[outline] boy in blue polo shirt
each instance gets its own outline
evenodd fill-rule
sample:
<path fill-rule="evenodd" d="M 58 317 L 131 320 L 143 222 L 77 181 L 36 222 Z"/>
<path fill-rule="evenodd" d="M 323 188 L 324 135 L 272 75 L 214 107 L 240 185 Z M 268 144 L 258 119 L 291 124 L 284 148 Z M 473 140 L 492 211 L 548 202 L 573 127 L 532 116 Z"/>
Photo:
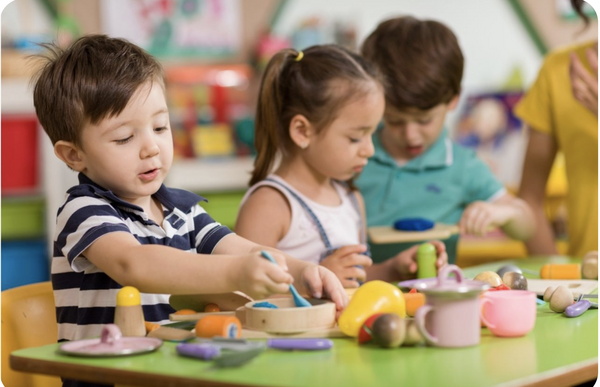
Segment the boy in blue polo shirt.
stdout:
<path fill-rule="evenodd" d="M 58 211 L 52 266 L 52 281 L 55 297 L 60 341 L 100 335 L 102 325 L 113 322 L 117 291 L 128 284 L 140 289 L 145 319 L 161 323 L 168 321 L 168 315 L 174 311 L 168 303 L 169 294 L 224 293 L 239 290 L 257 299 L 275 293 L 286 293 L 293 281 L 304 292 L 316 297 L 326 296 L 332 299 L 341 311 L 347 302 L 347 297 L 337 277 L 324 267 L 294 259 L 276 250 L 265 248 L 238 236 L 212 219 L 198 204 L 203 198 L 187 191 L 168 188 L 163 184 L 173 160 L 173 146 L 164 87 L 163 70 L 157 60 L 138 47 L 124 40 L 98 35 L 81 37 L 65 50 L 47 44 L 48 55 L 35 83 L 34 102 L 38 119 L 53 143 L 55 154 L 72 170 L 79 172 L 79 185 L 68 190 L 65 202 Z M 273 264 L 260 255 L 262 249 L 269 249 L 279 265 Z"/>
<path fill-rule="evenodd" d="M 491 227 L 499 227 L 512 238 L 526 240 L 533 234 L 534 226 L 531 210 L 525 202 L 509 194 L 482 161 L 471 151 L 454 144 L 450 139 L 444 125 L 445 115 L 456 107 L 460 93 L 463 68 L 463 56 L 455 35 L 444 25 L 435 21 L 423 21 L 407 16 L 383 21 L 362 45 L 362 54 L 380 69 L 387 81 L 385 88 L 386 105 L 382 127 L 374 136 L 375 153 L 357 180 L 357 184 L 365 200 L 368 226 L 392 225 L 397 219 L 420 217 L 447 224 L 458 224 L 462 234 L 482 235 Z M 371 244 L 373 261 L 377 262 L 407 248 L 411 244 L 393 244 L 383 245 Z M 458 235 L 445 241 L 449 263 L 455 263 Z"/>

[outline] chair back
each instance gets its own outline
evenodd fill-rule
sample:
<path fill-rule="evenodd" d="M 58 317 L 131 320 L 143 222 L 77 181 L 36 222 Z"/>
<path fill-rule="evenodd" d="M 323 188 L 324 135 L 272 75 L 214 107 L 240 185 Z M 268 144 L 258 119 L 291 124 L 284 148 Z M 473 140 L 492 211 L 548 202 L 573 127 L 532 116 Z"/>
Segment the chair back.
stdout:
<path fill-rule="evenodd" d="M 47 281 L 13 288 L 1 292 L 1 381 L 5 387 L 61 387 L 62 383 L 59 377 L 39 375 L 15 371 L 10 368 L 9 357 L 11 352 L 20 349 L 57 343 L 57 327 L 53 292 L 51 283 Z"/>

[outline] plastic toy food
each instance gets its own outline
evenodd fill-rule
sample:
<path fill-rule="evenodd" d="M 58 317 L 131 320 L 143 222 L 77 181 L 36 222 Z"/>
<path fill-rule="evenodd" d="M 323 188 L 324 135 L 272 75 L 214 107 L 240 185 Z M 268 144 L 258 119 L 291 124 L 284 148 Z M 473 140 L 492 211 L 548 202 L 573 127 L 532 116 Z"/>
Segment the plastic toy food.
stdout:
<path fill-rule="evenodd" d="M 543 279 L 581 279 L 581 265 L 577 264 L 546 264 L 541 267 L 540 273 L 540 277 Z"/>
<path fill-rule="evenodd" d="M 417 278 L 429 278 L 437 276 L 436 262 L 437 258 L 437 254 L 435 246 L 429 243 L 425 243 L 420 245 L 417 251 Z"/>
<path fill-rule="evenodd" d="M 549 308 L 555 312 L 561 313 L 564 312 L 567 307 L 573 304 L 573 295 L 571 291 L 567 287 L 560 285 L 553 291 L 550 297 L 550 303 Z"/>
<path fill-rule="evenodd" d="M 399 347 L 404 340 L 406 331 L 405 323 L 401 317 L 395 314 L 384 314 L 375 319 L 372 326 L 372 333 L 373 341 L 378 345 L 385 348 L 392 348 Z"/>
<path fill-rule="evenodd" d="M 374 280 L 366 283 L 360 287 L 354 294 L 349 304 L 340 316 L 338 323 L 341 331 L 348 336 L 357 337 L 360 329 L 367 319 L 374 314 L 381 313 L 393 313 L 404 318 L 406 315 L 406 310 L 405 301 L 402 292 L 395 286 L 384 281 Z"/>
<path fill-rule="evenodd" d="M 522 273 L 515 272 L 508 272 L 503 275 L 502 279 L 503 283 L 511 289 L 516 290 L 527 290 L 528 286 L 527 280 Z"/>
<path fill-rule="evenodd" d="M 474 279 L 474 280 L 488 283 L 491 287 L 496 287 L 502 284 L 502 280 L 498 274 L 492 271 L 486 271 L 479 273 Z"/>
<path fill-rule="evenodd" d="M 365 344 L 370 342 L 373 340 L 372 331 L 372 326 L 375 320 L 379 317 L 383 315 L 382 313 L 378 313 L 369 317 L 361 327 L 358 336 L 358 340 L 359 344 Z"/>

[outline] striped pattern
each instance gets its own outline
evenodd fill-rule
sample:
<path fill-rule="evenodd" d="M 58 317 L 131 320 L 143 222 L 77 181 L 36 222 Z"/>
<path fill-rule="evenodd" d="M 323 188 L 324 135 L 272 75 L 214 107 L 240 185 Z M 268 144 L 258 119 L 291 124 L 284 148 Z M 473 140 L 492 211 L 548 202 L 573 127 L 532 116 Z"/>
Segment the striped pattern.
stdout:
<path fill-rule="evenodd" d="M 116 295 L 122 286 L 92 264 L 81 254 L 99 237 L 112 232 L 129 232 L 142 244 L 155 244 L 169 246 L 192 253 L 210 254 L 219 241 L 231 232 L 228 228 L 214 221 L 198 204 L 204 198 L 186 191 L 168 188 L 163 185 L 155 195 L 163 207 L 165 219 L 161 227 L 148 218 L 141 208 L 119 199 L 113 193 L 98 186 L 81 173 L 79 177 L 80 185 L 70 188 L 65 202 L 58 211 L 52 266 L 52 279 L 59 330 L 58 335 L 59 341 L 74 340 L 100 335 L 103 324 L 113 323 Z M 168 303 L 168 294 L 141 294 L 145 320 L 163 323 L 168 321 L 168 314 L 174 311 Z"/>

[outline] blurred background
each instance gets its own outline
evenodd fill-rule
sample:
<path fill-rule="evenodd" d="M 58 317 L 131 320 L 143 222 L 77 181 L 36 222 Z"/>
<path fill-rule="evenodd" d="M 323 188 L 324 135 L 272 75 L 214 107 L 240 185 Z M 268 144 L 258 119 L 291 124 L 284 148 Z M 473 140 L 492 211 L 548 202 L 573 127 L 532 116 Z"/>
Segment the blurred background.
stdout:
<path fill-rule="evenodd" d="M 50 141 L 36 122 L 30 78 L 36 69 L 29 56 L 38 52 L 37 43 L 54 41 L 64 46 L 83 34 L 98 33 L 125 38 L 139 45 L 160 59 L 166 71 L 168 100 L 175 143 L 176 159 L 166 184 L 196 192 L 210 199 L 204 207 L 217 220 L 233 229 L 240 200 L 246 188 L 253 161 L 254 110 L 261 73 L 272 54 L 284 47 L 302 49 L 315 44 L 336 43 L 357 51 L 365 37 L 384 19 L 402 15 L 441 21 L 450 27 L 458 37 L 466 62 L 459 108 L 448 117 L 447 125 L 455 141 L 476 150 L 510 191 L 516 192 L 519 185 L 527 135 L 511 109 L 535 79 L 544 54 L 553 48 L 578 41 L 597 39 L 598 29 L 596 15 L 591 7 L 585 8 L 592 21 L 587 30 L 572 11 L 568 0 L 419 0 L 327 0 L 13 0 L 3 9 L 1 17 L 1 141 L 1 262 L 2 290 L 29 283 L 49 280 L 50 251 L 56 213 L 67 189 L 77 183 L 76 173 L 69 170 L 54 156 Z M 461 238 L 458 251 L 458 264 L 465 267 L 487 260 L 526 257 L 526 250 L 520 242 L 506 240 L 501 235 L 482 238 Z M 564 251 L 568 238 L 564 229 L 568 218 L 563 202 L 567 188 L 562 157 L 558 155 L 547 189 L 547 212 L 559 237 L 559 251 Z"/>

